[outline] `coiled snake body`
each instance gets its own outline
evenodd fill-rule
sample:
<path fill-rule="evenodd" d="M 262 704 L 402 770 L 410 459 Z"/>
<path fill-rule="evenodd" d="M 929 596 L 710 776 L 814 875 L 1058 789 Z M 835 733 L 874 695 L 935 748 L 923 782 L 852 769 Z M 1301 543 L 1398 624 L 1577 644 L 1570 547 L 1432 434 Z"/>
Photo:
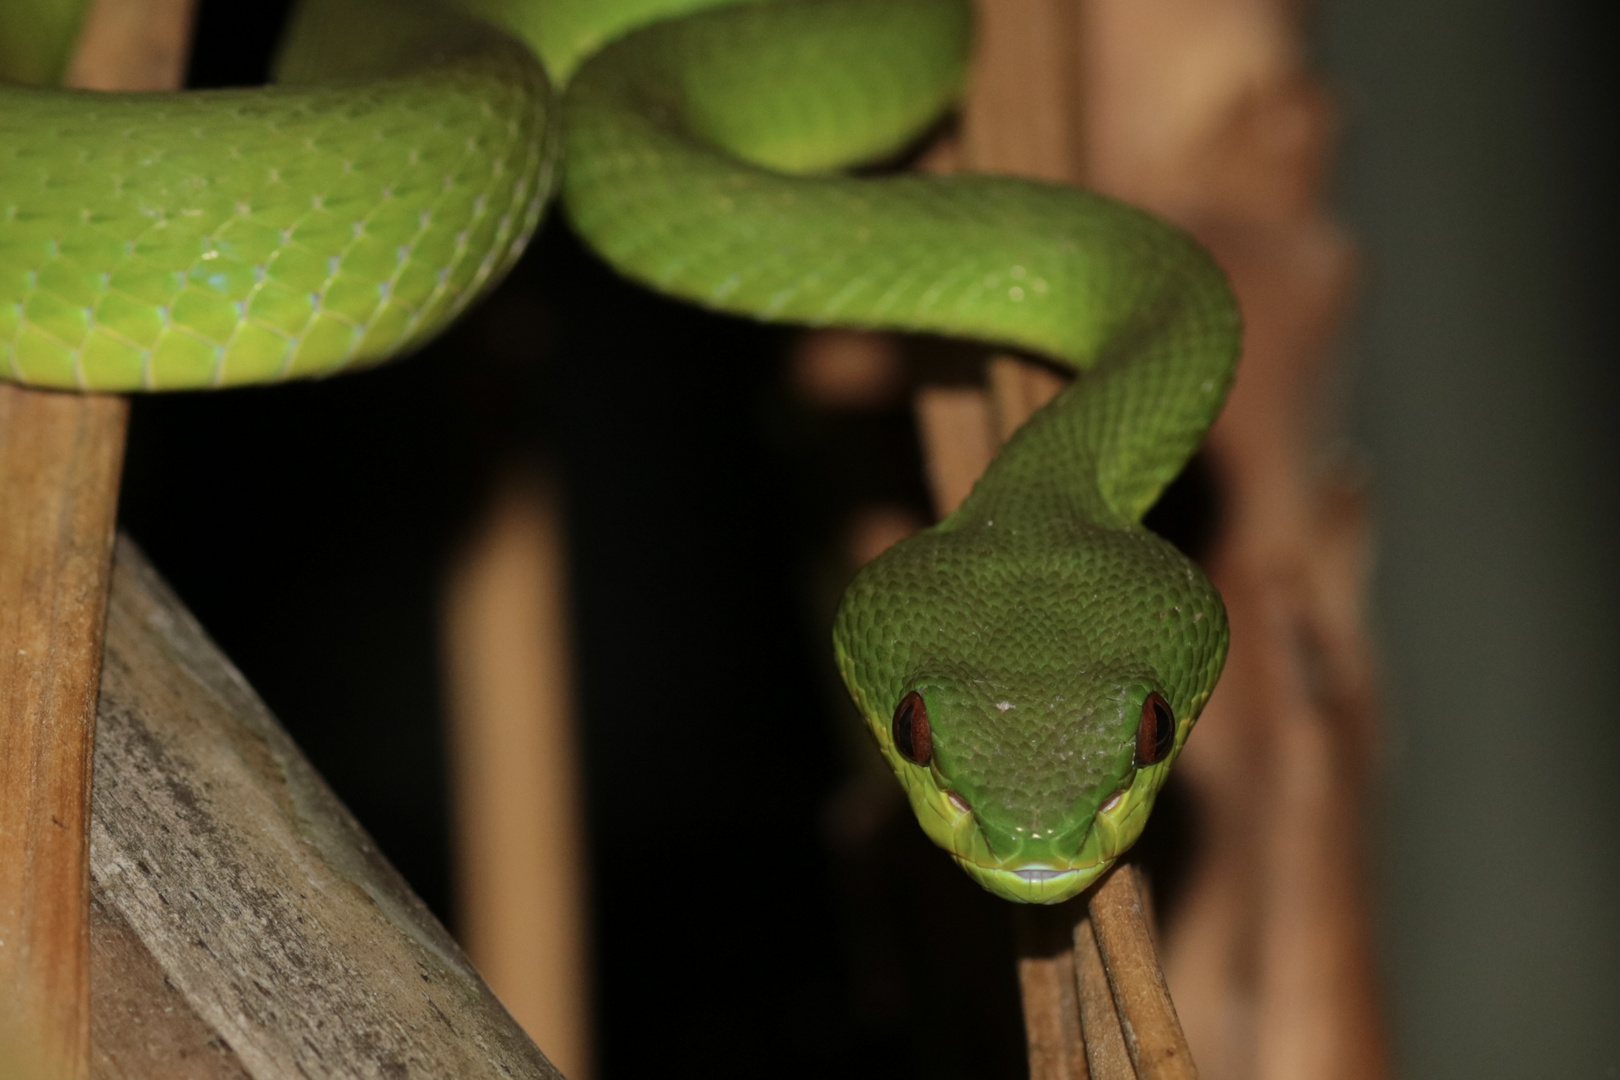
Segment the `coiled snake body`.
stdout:
<path fill-rule="evenodd" d="M 584 239 L 624 275 L 698 304 L 759 318 L 925 331 L 1020 347 L 1076 370 L 1080 377 L 1016 433 L 958 512 L 865 566 L 849 587 L 835 622 L 835 652 L 844 678 L 927 833 L 985 888 L 1015 901 L 1055 902 L 1076 894 L 1133 842 L 1218 675 L 1227 648 L 1224 608 L 1202 572 L 1138 521 L 1194 450 L 1221 405 L 1237 359 L 1239 321 L 1222 275 L 1194 242 L 1143 213 L 1079 190 L 988 176 L 843 178 L 833 171 L 894 152 L 947 108 L 962 83 L 972 27 L 964 0 L 534 0 L 469 0 L 469 6 L 529 45 L 454 11 L 408 0 L 315 0 L 295 19 L 273 88 L 139 97 L 0 87 L 0 376 L 36 386 L 115 391 L 227 386 L 323 374 L 402 353 L 440 329 L 511 265 L 534 230 L 559 173 L 565 212 Z"/>

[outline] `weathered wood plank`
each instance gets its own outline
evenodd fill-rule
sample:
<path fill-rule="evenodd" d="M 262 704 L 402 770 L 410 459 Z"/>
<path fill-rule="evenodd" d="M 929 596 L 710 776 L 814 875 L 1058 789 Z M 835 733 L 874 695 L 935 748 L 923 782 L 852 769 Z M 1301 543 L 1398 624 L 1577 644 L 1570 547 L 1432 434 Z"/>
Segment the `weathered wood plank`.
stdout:
<path fill-rule="evenodd" d="M 234 1052 L 191 1010 L 179 989 L 166 978 L 161 967 L 117 910 L 101 895 L 92 900 L 90 917 L 91 999 L 93 1035 L 89 1070 L 97 1080 L 252 1080 Z"/>
<path fill-rule="evenodd" d="M 560 1076 L 491 994 L 454 942 L 379 853 L 242 678 L 126 539 L 116 550 L 102 677 L 91 832 L 93 1063 L 97 1078 L 380 1078 L 555 1078 Z"/>

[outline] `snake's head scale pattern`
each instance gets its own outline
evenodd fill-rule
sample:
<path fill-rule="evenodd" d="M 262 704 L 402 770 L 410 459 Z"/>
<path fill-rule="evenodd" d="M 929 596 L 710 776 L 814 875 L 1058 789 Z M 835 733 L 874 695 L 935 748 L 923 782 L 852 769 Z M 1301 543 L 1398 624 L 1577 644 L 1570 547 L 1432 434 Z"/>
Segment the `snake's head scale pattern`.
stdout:
<path fill-rule="evenodd" d="M 1106 529 L 1086 523 L 1017 524 L 983 521 L 966 525 L 950 522 L 896 546 L 862 570 L 847 593 L 838 617 L 835 643 L 843 675 L 926 833 L 988 891 L 1018 902 L 1057 903 L 1079 893 L 1138 838 L 1165 778 L 1211 690 L 1225 655 L 1225 608 L 1203 574 L 1170 545 L 1141 528 Z"/>

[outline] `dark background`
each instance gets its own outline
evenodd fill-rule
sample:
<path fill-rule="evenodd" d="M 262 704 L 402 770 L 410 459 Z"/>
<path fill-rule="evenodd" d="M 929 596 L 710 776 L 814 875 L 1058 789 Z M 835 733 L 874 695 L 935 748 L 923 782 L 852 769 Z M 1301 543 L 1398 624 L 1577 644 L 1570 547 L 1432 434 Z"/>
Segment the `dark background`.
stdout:
<path fill-rule="evenodd" d="M 907 414 L 819 415 L 796 403 L 783 372 L 788 333 L 698 314 L 620 283 L 578 248 L 555 217 L 508 283 L 441 340 L 410 360 L 326 383 L 137 401 L 122 519 L 418 891 L 452 927 L 436 613 L 445 567 L 502 466 L 528 460 L 560 476 L 570 525 L 590 818 L 601 1078 L 660 1074 L 1010 1077 L 1023 1071 L 1007 908 L 979 892 L 909 827 L 842 844 L 827 812 L 847 779 L 825 631 L 841 526 L 855 503 L 875 497 L 922 506 Z M 1341 89 L 1347 125 L 1339 204 L 1365 246 L 1369 273 L 1342 394 L 1375 477 L 1381 548 L 1376 598 L 1389 679 L 1390 729 L 1377 884 L 1397 1057 L 1408 1078 L 1620 1076 L 1620 588 L 1614 311 L 1617 161 L 1609 41 L 1595 4 L 1517 0 L 1329 0 L 1314 15 L 1321 60 Z M 204 0 L 191 76 L 195 87 L 260 83 L 285 4 Z"/>

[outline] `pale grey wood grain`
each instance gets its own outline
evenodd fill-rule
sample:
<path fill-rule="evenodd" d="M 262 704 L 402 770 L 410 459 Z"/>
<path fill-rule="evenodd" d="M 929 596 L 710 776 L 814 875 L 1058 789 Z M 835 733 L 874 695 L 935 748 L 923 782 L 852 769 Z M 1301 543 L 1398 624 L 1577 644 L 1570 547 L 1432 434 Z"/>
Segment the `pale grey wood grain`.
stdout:
<path fill-rule="evenodd" d="M 98 1077 L 297 1078 L 555 1078 L 559 1075 L 490 993 L 454 942 L 387 863 L 243 680 L 129 542 L 117 547 L 107 631 L 95 763 L 91 869 L 96 912 L 92 1024 Z"/>

